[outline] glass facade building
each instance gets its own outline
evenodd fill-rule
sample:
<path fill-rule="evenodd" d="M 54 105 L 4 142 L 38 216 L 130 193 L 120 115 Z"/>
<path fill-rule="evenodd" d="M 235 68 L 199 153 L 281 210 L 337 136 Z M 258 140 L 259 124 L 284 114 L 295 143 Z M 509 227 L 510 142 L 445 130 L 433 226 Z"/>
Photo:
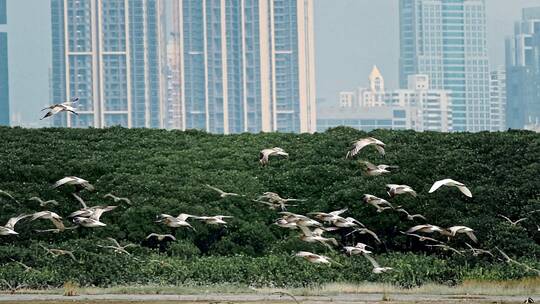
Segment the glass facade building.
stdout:
<path fill-rule="evenodd" d="M 179 123 L 171 123 L 183 129 L 199 129 L 223 134 L 246 132 L 274 131 L 293 132 L 316 132 L 313 21 L 313 0 L 173 0 L 173 24 L 176 40 L 176 63 L 178 67 L 179 91 L 176 99 L 170 101 L 178 105 L 168 107 L 182 112 L 171 114 L 183 120 Z"/>
<path fill-rule="evenodd" d="M 9 89 L 8 68 L 8 44 L 6 27 L 7 21 L 7 5 L 6 0 L 0 0 L 0 125 L 8 126 L 10 123 Z"/>
<path fill-rule="evenodd" d="M 507 128 L 521 129 L 528 125 L 540 125 L 540 7 L 523 9 L 523 19 L 515 24 L 514 35 L 506 40 L 506 73 L 507 95 Z"/>
<path fill-rule="evenodd" d="M 400 0 L 400 84 L 402 88 L 406 88 L 408 76 L 416 74 L 424 74 L 429 76 L 431 88 L 452 91 L 453 131 L 473 131 L 490 130 L 490 120 L 489 71 L 487 48 L 485 0 Z"/>
<path fill-rule="evenodd" d="M 165 65 L 165 47 L 162 28 L 164 19 L 162 0 L 51 0 L 52 50 L 52 103 L 58 103 L 76 96 L 80 98 L 77 107 L 79 116 L 61 113 L 53 117 L 53 126 L 84 127 L 104 127 L 113 126 L 159 128 L 164 127 L 164 102 L 166 86 L 166 80 L 162 71 Z"/>

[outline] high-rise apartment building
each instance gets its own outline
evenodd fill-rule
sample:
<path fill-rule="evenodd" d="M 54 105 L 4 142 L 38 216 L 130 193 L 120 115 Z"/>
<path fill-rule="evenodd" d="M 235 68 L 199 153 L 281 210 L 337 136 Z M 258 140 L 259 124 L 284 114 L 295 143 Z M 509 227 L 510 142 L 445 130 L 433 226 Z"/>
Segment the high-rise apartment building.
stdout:
<path fill-rule="evenodd" d="M 362 129 L 370 129 L 374 124 L 370 124 L 370 115 L 373 114 L 371 121 L 378 121 L 378 126 L 399 129 L 404 127 L 418 131 L 431 131 L 448 132 L 452 131 L 452 104 L 451 91 L 431 89 L 428 75 L 409 75 L 406 88 L 392 91 L 385 89 L 383 76 L 375 66 L 368 78 L 370 87 L 364 88 L 359 88 L 353 92 L 340 92 L 340 107 L 350 109 L 350 113 L 343 111 L 332 111 L 342 117 L 351 117 L 362 112 L 363 122 L 367 127 Z M 332 118 L 325 114 L 323 119 L 317 121 L 327 126 Z"/>
<path fill-rule="evenodd" d="M 507 94 L 507 128 L 520 129 L 527 126 L 540 124 L 540 7 L 522 9 L 523 13 L 522 20 L 515 23 L 514 35 L 506 40 L 506 60 Z"/>
<path fill-rule="evenodd" d="M 506 82 L 506 74 L 504 66 L 503 66 L 490 73 L 490 85 L 491 115 L 490 120 L 491 126 L 490 131 L 506 131 L 506 105 L 507 101 Z"/>
<path fill-rule="evenodd" d="M 271 131 L 296 132 L 316 132 L 316 119 L 313 28 L 313 0 L 173 0 L 173 30 L 178 37 L 177 52 L 180 86 L 176 109 L 182 112 L 174 115 L 181 118 L 180 129 L 199 129 L 217 133 L 228 133 Z"/>
<path fill-rule="evenodd" d="M 164 102 L 166 89 L 164 72 L 165 48 L 162 29 L 164 16 L 162 0 L 51 0 L 52 44 L 52 103 L 58 103 L 76 96 L 80 98 L 77 107 L 79 115 L 61 113 L 53 117 L 53 125 L 73 127 L 104 127 L 118 125 L 126 127 L 141 127 L 156 128 L 164 126 Z"/>
<path fill-rule="evenodd" d="M 10 123 L 9 89 L 8 68 L 8 51 L 7 30 L 6 26 L 7 22 L 7 5 L 6 0 L 0 0 L 0 125 L 9 125 Z"/>
<path fill-rule="evenodd" d="M 453 131 L 473 131 L 490 130 L 489 67 L 487 49 L 485 0 L 400 0 L 400 84 L 402 88 L 406 88 L 409 75 L 422 74 L 429 76 L 431 88 L 452 91 Z"/>

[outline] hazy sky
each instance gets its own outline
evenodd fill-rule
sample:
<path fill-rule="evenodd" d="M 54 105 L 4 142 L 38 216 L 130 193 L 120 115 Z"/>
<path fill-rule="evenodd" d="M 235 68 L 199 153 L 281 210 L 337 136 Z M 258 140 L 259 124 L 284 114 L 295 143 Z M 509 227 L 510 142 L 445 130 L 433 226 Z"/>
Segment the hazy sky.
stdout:
<path fill-rule="evenodd" d="M 336 101 L 338 91 L 348 90 L 360 85 L 365 85 L 372 65 L 376 64 L 381 70 L 389 88 L 396 88 L 398 80 L 399 32 L 398 0 L 315 0 L 316 68 L 318 97 L 323 98 L 332 103 Z M 51 59 L 50 32 L 50 17 L 49 0 L 8 0 L 8 34 L 10 74 L 10 89 L 12 112 L 16 121 L 21 120 L 26 126 L 30 122 L 39 122 L 39 108 L 49 103 L 49 71 Z M 487 7 L 490 60 L 492 67 L 504 64 L 504 37 L 512 33 L 514 21 L 519 20 L 522 7 L 540 6 L 540 0 L 486 0 Z"/>

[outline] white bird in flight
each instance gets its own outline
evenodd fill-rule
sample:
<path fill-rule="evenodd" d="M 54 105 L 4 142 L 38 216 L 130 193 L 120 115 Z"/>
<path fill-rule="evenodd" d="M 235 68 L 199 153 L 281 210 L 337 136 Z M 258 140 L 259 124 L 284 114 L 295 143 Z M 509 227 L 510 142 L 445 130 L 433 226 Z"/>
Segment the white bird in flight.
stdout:
<path fill-rule="evenodd" d="M 109 208 L 114 206 L 107 206 L 103 208 L 95 208 L 94 212 L 88 217 L 78 216 L 77 216 L 73 218 L 73 222 L 78 225 L 80 225 L 87 228 L 93 228 L 102 227 L 106 226 L 106 224 L 100 221 L 100 216 L 101 217 L 103 213 L 112 210 Z"/>
<path fill-rule="evenodd" d="M 371 247 L 367 245 L 359 242 L 354 246 L 344 246 L 344 248 L 347 254 L 350 255 L 357 255 L 365 253 L 368 254 L 373 253 L 365 248 L 369 247 Z"/>
<path fill-rule="evenodd" d="M 503 215 L 500 215 L 499 213 L 499 217 L 501 217 L 508 221 L 512 226 L 516 226 L 519 223 L 526 220 L 528 218 L 521 218 L 515 221 L 513 221 L 509 218 Z"/>
<path fill-rule="evenodd" d="M 56 229 L 39 230 L 38 232 L 61 232 L 65 230 L 66 228 L 63 223 L 62 218 L 62 217 L 57 214 L 57 213 L 49 211 L 40 211 L 42 212 L 37 212 L 33 214 L 32 215 L 31 221 L 38 220 L 36 219 L 41 219 L 50 220 L 56 228 Z"/>
<path fill-rule="evenodd" d="M 114 252 L 122 254 L 131 255 L 126 249 L 126 248 L 133 247 L 137 247 L 137 245 L 130 243 L 123 246 L 115 239 L 111 237 L 107 237 L 107 241 L 108 240 L 113 244 L 111 245 L 98 245 L 98 247 L 103 248 L 112 249 L 115 251 Z"/>
<path fill-rule="evenodd" d="M 64 185 L 74 185 L 79 188 L 83 188 L 89 191 L 93 191 L 94 190 L 94 186 L 90 184 L 87 180 L 74 176 L 69 176 L 61 179 L 56 182 L 52 187 L 54 189 Z"/>
<path fill-rule="evenodd" d="M 387 272 L 393 270 L 393 268 L 389 267 L 381 267 L 377 261 L 372 257 L 369 254 L 363 253 L 363 256 L 371 263 L 373 267 L 372 272 L 376 274 L 379 274 Z"/>
<path fill-rule="evenodd" d="M 349 209 L 345 208 L 344 209 L 333 211 L 328 213 L 322 212 L 311 212 L 307 214 L 309 215 L 313 215 L 313 217 L 321 221 L 325 222 L 330 223 L 337 219 L 341 218 L 340 214 L 341 215 Z"/>
<path fill-rule="evenodd" d="M 437 181 L 432 185 L 432 186 L 429 191 L 429 193 L 432 193 L 438 189 L 442 186 L 456 187 L 465 195 L 470 198 L 472 198 L 472 194 L 470 190 L 462 183 L 451 179 L 445 179 Z"/>
<path fill-rule="evenodd" d="M 417 194 L 410 186 L 406 185 L 391 184 L 387 184 L 386 187 L 388 195 L 392 198 L 398 195 L 403 194 L 409 194 L 416 198 Z"/>
<path fill-rule="evenodd" d="M 55 205 L 53 206 L 57 206 L 60 204 L 55 200 L 49 200 L 45 201 L 38 197 L 32 197 L 28 200 L 33 201 L 35 201 L 39 203 L 40 207 L 45 207 L 50 204 Z"/>
<path fill-rule="evenodd" d="M 317 264 L 324 264 L 329 265 L 333 263 L 339 265 L 341 265 L 330 258 L 326 256 L 320 255 L 305 251 L 300 251 L 295 254 L 296 257 L 301 257 L 312 263 Z"/>
<path fill-rule="evenodd" d="M 74 97 L 69 101 L 63 103 L 51 105 L 41 110 L 42 111 L 48 110 L 48 111 L 40 120 L 44 119 L 48 117 L 52 116 L 64 111 L 74 113 L 72 114 L 78 115 L 75 108 L 73 106 L 79 99 L 78 97 Z"/>
<path fill-rule="evenodd" d="M 385 165 L 386 164 L 375 165 L 370 162 L 366 161 L 362 161 L 362 163 L 366 166 L 366 170 L 365 171 L 368 176 L 377 176 L 389 173 L 391 173 L 391 169 L 396 169 L 400 168 L 397 166 Z"/>
<path fill-rule="evenodd" d="M 428 224 L 425 224 L 421 225 L 417 225 L 407 230 L 406 233 L 409 234 L 416 232 L 431 233 L 437 232 L 442 234 L 442 233 L 446 232 L 441 227 L 434 225 Z"/>
<path fill-rule="evenodd" d="M 205 186 L 215 191 L 219 194 L 221 198 L 229 197 L 230 196 L 240 196 L 239 194 L 230 192 L 226 192 L 216 187 L 212 186 L 208 184 L 205 184 Z"/>
<path fill-rule="evenodd" d="M 192 228 L 190 229 L 196 230 L 186 221 L 190 218 L 197 218 L 199 217 L 193 215 L 182 213 L 175 217 L 167 214 L 163 214 L 159 215 L 159 217 L 157 221 L 159 223 L 163 223 L 167 226 L 172 228 L 187 227 Z"/>
<path fill-rule="evenodd" d="M 261 150 L 259 156 L 259 160 L 261 165 L 265 166 L 269 164 L 269 157 L 272 156 L 281 156 L 288 157 L 289 155 L 288 153 L 283 150 L 284 149 L 277 147 L 273 147 L 275 148 L 270 148 Z"/>
<path fill-rule="evenodd" d="M 381 141 L 375 138 L 371 137 L 367 137 L 356 141 L 347 153 L 346 158 L 350 159 L 351 158 L 358 154 L 364 147 L 371 145 L 373 145 L 381 155 L 385 156 L 385 149 L 384 151 L 385 144 Z"/>
<path fill-rule="evenodd" d="M 214 225 L 225 225 L 228 223 L 222 219 L 231 218 L 233 218 L 233 216 L 217 215 L 215 216 L 200 216 L 195 218 L 195 219 L 203 221 L 207 224 Z"/>
<path fill-rule="evenodd" d="M 407 217 L 407 220 L 412 221 L 416 218 L 421 218 L 419 219 L 427 220 L 423 215 L 419 214 L 412 214 L 412 216 L 409 212 L 402 208 L 400 208 L 395 211 L 405 213 Z"/>
<path fill-rule="evenodd" d="M 25 214 L 23 214 L 16 217 L 11 217 L 8 221 L 4 226 L 0 226 L 0 236 L 15 235 L 19 234 L 14 230 L 16 224 L 21 220 L 30 216 L 31 215 Z"/>
<path fill-rule="evenodd" d="M 451 236 L 456 236 L 456 234 L 466 234 L 470 239 L 476 243 L 478 242 L 478 240 L 476 236 L 474 234 L 474 230 L 468 227 L 464 226 L 453 226 L 446 229 L 448 230 Z"/>
<path fill-rule="evenodd" d="M 299 228 L 301 229 L 302 233 L 300 237 L 301 240 L 309 243 L 313 243 L 318 242 L 331 249 L 333 248 L 329 245 L 331 244 L 335 246 L 338 246 L 337 240 L 334 238 L 328 238 L 321 236 L 324 232 L 324 230 L 320 228 L 316 228 L 316 229 L 312 231 L 309 228 L 301 226 Z"/>

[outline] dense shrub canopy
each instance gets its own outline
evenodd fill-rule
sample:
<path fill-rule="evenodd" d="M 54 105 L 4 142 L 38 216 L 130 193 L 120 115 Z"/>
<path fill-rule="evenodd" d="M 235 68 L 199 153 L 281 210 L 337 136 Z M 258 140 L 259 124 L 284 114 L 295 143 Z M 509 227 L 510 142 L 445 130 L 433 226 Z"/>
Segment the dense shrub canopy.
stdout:
<path fill-rule="evenodd" d="M 101 218 L 108 226 L 98 229 L 78 229 L 56 234 L 36 234 L 33 230 L 51 228 L 49 221 L 21 222 L 16 226 L 20 236 L 1 237 L 2 247 L 20 248 L 21 254 L 30 259 L 30 248 L 37 242 L 47 242 L 52 246 L 111 236 L 119 240 L 140 243 L 149 232 L 173 233 L 180 240 L 167 251 L 171 257 L 190 259 L 202 256 L 225 256 L 242 255 L 254 258 L 272 255 L 288 256 L 296 250 L 310 250 L 325 253 L 324 247 L 302 243 L 297 237 L 297 232 L 285 230 L 271 224 L 278 216 L 276 212 L 250 200 L 267 191 L 277 192 L 282 196 L 307 199 L 289 211 L 304 214 L 311 211 L 330 211 L 348 207 L 347 216 L 352 216 L 380 235 L 383 245 L 376 245 L 369 237 L 336 235 L 343 245 L 361 241 L 374 245 L 376 253 L 395 252 L 416 252 L 422 255 L 439 256 L 440 252 L 429 249 L 399 233 L 419 222 L 411 222 L 394 212 L 378 213 L 360 200 L 365 193 L 386 197 L 385 183 L 408 184 L 419 193 L 419 197 L 399 196 L 391 200 L 411 212 L 425 214 L 429 223 L 441 226 L 465 225 L 474 229 L 480 241 L 479 247 L 490 249 L 497 246 L 513 256 L 536 259 L 540 254 L 540 235 L 536 226 L 540 221 L 540 212 L 529 213 L 540 208 L 540 135 L 531 132 L 517 131 L 502 133 L 458 133 L 448 134 L 377 130 L 369 134 L 348 128 L 338 128 L 315 134 L 283 134 L 279 133 L 224 135 L 213 135 L 197 131 L 175 131 L 115 128 L 105 129 L 42 129 L 0 128 L 0 188 L 14 195 L 21 205 L 12 204 L 8 198 L 0 197 L 0 220 L 3 224 L 11 216 L 43 210 L 37 203 L 27 200 L 33 196 L 60 201 L 60 206 L 48 206 L 63 217 L 80 207 L 71 195 L 73 188 L 51 189 L 53 183 L 64 176 L 75 175 L 89 180 L 97 189 L 93 192 L 82 191 L 81 195 L 89 205 L 113 204 L 102 197 L 109 192 L 132 199 L 133 207 L 124 206 L 106 214 Z M 183 229 L 172 230 L 155 222 L 156 216 L 161 213 L 176 215 L 182 212 L 198 215 L 234 215 L 227 227 L 216 227 L 194 222 L 195 232 Z M 369 146 L 351 161 L 344 158 L 352 141 L 370 135 L 387 143 L 385 158 Z M 465 183 L 474 194 L 470 200 L 455 189 L 443 188 L 430 195 L 428 191 L 433 182 L 445 178 L 451 178 Z M 359 160 L 400 166 L 397 172 L 385 176 L 369 177 L 363 173 Z M 289 158 L 271 158 L 269 166 L 261 167 L 258 162 L 259 150 L 276 146 L 283 148 L 290 154 Z M 222 199 L 204 183 L 246 196 Z M 500 218 L 499 213 L 514 219 L 529 216 L 527 220 L 514 227 Z M 450 244 L 463 249 L 466 238 L 457 237 Z M 4 249 L 0 259 L 10 257 Z M 141 248 L 141 255 L 151 253 Z"/>

